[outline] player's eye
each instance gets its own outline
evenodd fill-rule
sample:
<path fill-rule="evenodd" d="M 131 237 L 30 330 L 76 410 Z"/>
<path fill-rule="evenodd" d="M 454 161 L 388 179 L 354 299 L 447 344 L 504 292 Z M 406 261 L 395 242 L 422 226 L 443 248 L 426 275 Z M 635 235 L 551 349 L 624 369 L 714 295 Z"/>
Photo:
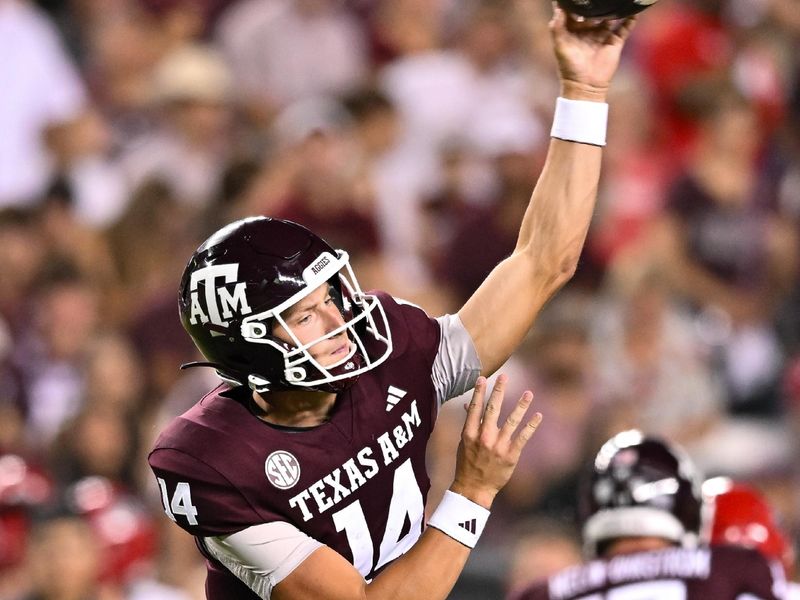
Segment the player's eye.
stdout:
<path fill-rule="evenodd" d="M 298 319 L 296 322 L 299 325 L 303 325 L 309 323 L 311 319 L 311 314 L 306 314 Z"/>

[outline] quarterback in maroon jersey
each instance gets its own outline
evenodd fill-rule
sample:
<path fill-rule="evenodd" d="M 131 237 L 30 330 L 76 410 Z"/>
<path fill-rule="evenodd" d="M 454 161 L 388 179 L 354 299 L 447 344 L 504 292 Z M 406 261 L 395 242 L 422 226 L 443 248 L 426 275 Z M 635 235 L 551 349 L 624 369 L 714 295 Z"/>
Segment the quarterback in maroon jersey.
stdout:
<path fill-rule="evenodd" d="M 581 508 L 585 549 L 591 560 L 585 564 L 566 569 L 512 596 L 512 600 L 744 600 L 777 600 L 784 597 L 786 583 L 781 566 L 776 562 L 771 563 L 755 550 L 732 546 L 698 547 L 703 505 L 699 480 L 689 459 L 677 448 L 635 431 L 626 431 L 615 436 L 602 447 L 595 460 L 591 477 L 582 494 Z"/>
<path fill-rule="evenodd" d="M 179 294 L 181 321 L 206 360 L 199 364 L 213 368 L 224 382 L 166 427 L 149 456 L 167 515 L 196 538 L 208 564 L 207 595 L 210 599 L 396 598 L 433 600 L 446 598 L 483 528 L 496 493 L 505 484 L 541 417 L 525 418 L 532 396 L 526 392 L 505 422 L 497 422 L 505 381 L 502 376 L 485 402 L 485 377 L 498 369 L 521 342 L 544 303 L 574 272 L 593 209 L 605 136 L 606 92 L 633 22 L 578 22 L 556 8 L 550 25 L 562 84 L 548 157 L 523 220 L 515 252 L 499 264 L 457 314 L 431 319 L 420 309 L 381 293 L 363 293 L 350 267 L 348 256 L 298 224 L 261 217 L 245 219 L 222 228 L 197 249 L 184 272 Z M 424 528 L 424 505 L 429 484 L 424 462 L 425 448 L 441 403 L 473 387 L 452 485 Z"/>

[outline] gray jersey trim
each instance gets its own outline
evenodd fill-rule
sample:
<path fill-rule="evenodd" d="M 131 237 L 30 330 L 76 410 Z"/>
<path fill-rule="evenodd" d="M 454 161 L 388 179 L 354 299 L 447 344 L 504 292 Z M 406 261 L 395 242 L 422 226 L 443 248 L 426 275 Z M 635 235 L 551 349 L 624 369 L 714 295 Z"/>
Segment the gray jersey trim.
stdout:
<path fill-rule="evenodd" d="M 441 330 L 441 336 L 438 351 L 433 364 L 432 377 L 439 405 L 452 398 L 461 395 L 474 386 L 481 370 L 481 363 L 472 339 L 457 314 L 437 317 Z"/>
<path fill-rule="evenodd" d="M 312 553 L 323 545 L 289 523 L 281 522 L 272 522 L 253 526 L 239 532 L 227 536 L 209 537 L 204 538 L 206 548 L 213 556 L 262 599 L 269 599 L 274 587 L 292 572 Z"/>

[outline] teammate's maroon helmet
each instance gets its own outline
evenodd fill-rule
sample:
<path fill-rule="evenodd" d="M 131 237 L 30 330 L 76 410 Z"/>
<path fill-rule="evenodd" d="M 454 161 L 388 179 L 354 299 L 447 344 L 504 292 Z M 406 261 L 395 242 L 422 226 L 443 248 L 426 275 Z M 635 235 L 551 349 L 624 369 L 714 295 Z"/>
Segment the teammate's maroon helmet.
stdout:
<path fill-rule="evenodd" d="M 337 392 L 351 385 L 359 374 L 378 365 L 388 357 L 392 349 L 391 336 L 383 308 L 376 297 L 362 292 L 352 271 L 347 253 L 333 248 L 306 228 L 293 222 L 263 217 L 252 217 L 232 223 L 216 232 L 195 251 L 184 272 L 179 291 L 179 309 L 182 323 L 207 361 L 189 366 L 212 366 L 224 380 L 263 392 L 273 390 L 300 389 Z M 283 318 L 285 311 L 327 282 L 331 285 L 331 296 L 344 318 L 344 325 L 303 345 Z M 317 343 L 338 335 L 346 331 L 351 343 L 350 351 L 334 365 L 321 365 L 308 350 Z M 288 343 L 271 334 L 276 324 L 282 325 L 295 342 Z"/>
<path fill-rule="evenodd" d="M 704 482 L 702 487 L 703 497 L 709 508 L 708 539 L 709 544 L 730 544 L 756 549 L 769 559 L 779 561 L 784 567 L 787 577 L 793 578 L 795 574 L 795 551 L 787 536 L 781 529 L 766 498 L 756 488 L 741 482 L 737 482 L 725 477 L 715 477 Z"/>
<path fill-rule="evenodd" d="M 690 547 L 696 544 L 700 528 L 702 503 L 699 479 L 689 458 L 678 448 L 658 439 L 644 436 L 640 431 L 630 430 L 619 433 L 604 444 L 595 459 L 591 475 L 585 482 L 579 508 L 586 551 L 589 556 L 596 556 L 602 543 L 625 537 L 657 537 L 667 539 L 685 547 Z"/>
<path fill-rule="evenodd" d="M 655 3 L 658 0 L 558 0 L 559 5 L 568 12 L 584 17 L 606 19 L 625 18 L 640 12 Z"/>

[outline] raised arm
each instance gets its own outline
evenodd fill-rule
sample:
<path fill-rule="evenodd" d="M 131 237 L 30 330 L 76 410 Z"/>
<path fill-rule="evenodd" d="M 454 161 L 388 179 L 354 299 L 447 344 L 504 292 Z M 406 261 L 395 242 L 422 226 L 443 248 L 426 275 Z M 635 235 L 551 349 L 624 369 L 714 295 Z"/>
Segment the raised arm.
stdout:
<path fill-rule="evenodd" d="M 485 378 L 479 379 L 467 411 L 458 457 L 454 482 L 430 520 L 427 529 L 408 552 L 394 561 L 371 582 L 366 582 L 358 571 L 340 555 L 326 546 L 317 549 L 275 587 L 271 597 L 275 600 L 402 600 L 445 600 L 461 572 L 486 520 L 494 497 L 509 479 L 519 459 L 522 450 L 541 420 L 541 415 L 537 413 L 528 421 L 524 420 L 533 395 L 526 391 L 504 424 L 497 424 L 506 380 L 502 375 L 497 381 L 484 409 Z M 467 530 L 461 523 L 469 523 Z"/>
<path fill-rule="evenodd" d="M 578 22 L 556 6 L 550 27 L 559 68 L 562 99 L 585 101 L 593 104 L 573 104 L 561 102 L 555 119 L 554 136 L 550 144 L 545 164 L 526 211 L 514 253 L 497 266 L 458 313 L 473 340 L 482 364 L 482 373 L 487 376 L 500 367 L 520 344 L 543 305 L 574 273 L 586 235 L 596 200 L 605 128 L 605 100 L 610 80 L 618 65 L 622 47 L 633 25 L 633 17 L 625 21 Z"/>

